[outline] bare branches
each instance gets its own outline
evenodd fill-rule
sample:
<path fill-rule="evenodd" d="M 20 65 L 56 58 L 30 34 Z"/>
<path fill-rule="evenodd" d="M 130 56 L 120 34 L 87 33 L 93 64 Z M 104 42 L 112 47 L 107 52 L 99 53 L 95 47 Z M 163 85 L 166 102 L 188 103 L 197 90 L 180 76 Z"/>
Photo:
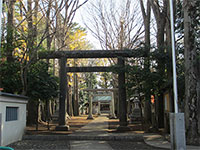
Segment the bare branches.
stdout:
<path fill-rule="evenodd" d="M 138 10 L 137 5 L 133 4 L 134 3 L 130 0 L 126 0 L 122 3 L 117 3 L 117 5 L 111 0 L 107 1 L 103 3 L 103 2 L 99 0 L 95 3 L 90 3 L 90 5 L 88 8 L 88 16 L 90 17 L 85 18 L 85 24 L 89 30 L 93 33 L 94 37 L 100 42 L 102 48 L 107 50 L 112 49 L 120 49 L 120 45 L 122 41 L 123 43 L 123 47 L 129 48 L 131 49 L 137 46 L 136 41 L 142 38 L 143 28 L 142 29 L 141 17 Z M 122 30 L 121 29 L 123 26 L 123 38 L 120 39 L 121 34 Z M 136 3 L 138 2 L 133 2 Z M 122 20 L 122 25 L 121 23 Z"/>

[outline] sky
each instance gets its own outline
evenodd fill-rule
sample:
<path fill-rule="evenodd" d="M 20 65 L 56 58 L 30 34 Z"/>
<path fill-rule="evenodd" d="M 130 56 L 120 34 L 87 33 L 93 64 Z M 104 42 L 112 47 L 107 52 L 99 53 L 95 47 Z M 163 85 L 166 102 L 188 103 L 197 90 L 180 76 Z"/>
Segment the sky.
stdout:
<path fill-rule="evenodd" d="M 74 21 L 80 24 L 81 26 L 86 28 L 85 24 L 84 23 L 84 19 L 82 18 L 86 18 L 88 17 L 87 14 L 87 10 L 90 5 L 90 3 L 95 3 L 96 1 L 100 1 L 98 0 L 89 0 L 87 3 L 78 10 L 75 16 Z M 98 50 L 102 49 L 101 48 L 99 41 L 96 39 L 95 38 L 89 30 L 87 30 L 87 38 L 94 47 L 94 49 Z M 120 5 L 123 1 L 124 0 L 111 0 L 111 1 L 115 2 L 116 5 Z M 108 3 L 110 0 L 100 0 L 104 3 Z M 85 0 L 80 0 L 80 4 L 81 3 Z"/>
<path fill-rule="evenodd" d="M 74 21 L 80 24 L 80 26 L 86 28 L 85 23 L 84 25 L 83 14 L 85 15 L 86 14 L 86 10 L 89 4 L 91 0 L 89 0 L 89 2 L 88 2 L 82 7 L 78 10 L 75 16 Z M 98 50 L 102 48 L 101 47 L 99 41 L 94 38 L 92 34 L 88 29 L 87 32 L 87 38 L 94 47 L 94 49 Z M 80 2 L 81 4 L 81 1 L 85 1 L 84 0 L 80 0 Z"/>

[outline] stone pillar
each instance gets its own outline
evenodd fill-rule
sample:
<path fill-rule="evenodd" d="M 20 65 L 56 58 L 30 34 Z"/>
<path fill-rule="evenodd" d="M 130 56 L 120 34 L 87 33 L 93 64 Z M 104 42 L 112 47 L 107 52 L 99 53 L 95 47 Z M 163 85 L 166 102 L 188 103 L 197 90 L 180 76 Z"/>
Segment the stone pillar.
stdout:
<path fill-rule="evenodd" d="M 111 105 L 111 114 L 110 119 L 115 119 L 116 117 L 115 112 L 115 108 L 114 97 L 114 93 L 112 91 L 112 97 L 110 105 Z"/>
<path fill-rule="evenodd" d="M 69 126 L 66 125 L 66 113 L 65 102 L 66 96 L 67 86 L 67 82 L 66 65 L 66 58 L 61 58 L 60 61 L 60 88 L 59 105 L 59 124 L 56 128 L 56 130 L 59 130 L 64 131 L 69 130 Z"/>
<path fill-rule="evenodd" d="M 112 104 L 110 100 L 109 104 L 109 108 L 110 110 L 109 114 L 109 118 L 111 118 L 112 112 Z"/>
<path fill-rule="evenodd" d="M 125 70 L 124 72 L 125 63 L 124 58 L 118 58 L 118 66 L 123 69 L 121 70 L 119 70 L 118 77 L 118 82 L 119 98 L 119 127 L 116 129 L 121 131 L 124 130 L 122 131 L 129 130 L 131 129 L 128 127 L 127 116 L 127 112 L 126 95 L 125 78 Z"/>
<path fill-rule="evenodd" d="M 59 112 L 59 99 L 56 98 L 56 105 L 55 112 Z"/>
<path fill-rule="evenodd" d="M 98 102 L 98 115 L 101 115 L 101 104 L 102 103 Z"/>
<path fill-rule="evenodd" d="M 89 113 L 87 119 L 94 119 L 92 113 L 92 99 L 93 97 L 90 93 L 89 95 Z"/>

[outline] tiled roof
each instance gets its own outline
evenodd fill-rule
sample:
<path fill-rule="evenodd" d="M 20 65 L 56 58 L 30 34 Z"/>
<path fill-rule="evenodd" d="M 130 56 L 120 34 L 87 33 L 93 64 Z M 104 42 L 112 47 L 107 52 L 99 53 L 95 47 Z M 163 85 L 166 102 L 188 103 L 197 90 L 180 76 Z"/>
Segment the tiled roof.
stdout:
<path fill-rule="evenodd" d="M 110 102 L 112 98 L 111 96 L 94 96 L 93 101 L 94 102 Z"/>

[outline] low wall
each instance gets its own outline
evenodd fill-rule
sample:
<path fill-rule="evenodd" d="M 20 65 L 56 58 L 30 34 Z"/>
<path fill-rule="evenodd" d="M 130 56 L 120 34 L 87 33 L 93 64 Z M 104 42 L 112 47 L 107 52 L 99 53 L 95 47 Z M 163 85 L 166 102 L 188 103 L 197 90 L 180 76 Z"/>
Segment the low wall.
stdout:
<path fill-rule="evenodd" d="M 0 92 L 0 144 L 1 146 L 5 146 L 16 141 L 18 141 L 22 139 L 26 125 L 26 105 L 28 101 L 28 99 L 27 97 L 11 94 Z"/>

